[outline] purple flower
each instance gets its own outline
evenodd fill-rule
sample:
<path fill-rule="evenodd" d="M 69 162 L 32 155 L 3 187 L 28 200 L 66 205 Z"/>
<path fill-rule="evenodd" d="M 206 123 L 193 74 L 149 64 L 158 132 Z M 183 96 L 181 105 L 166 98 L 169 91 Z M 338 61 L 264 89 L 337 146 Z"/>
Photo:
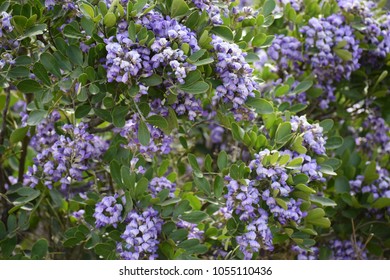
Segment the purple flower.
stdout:
<path fill-rule="evenodd" d="M 7 12 L 4 11 L 0 13 L 0 38 L 3 37 L 3 33 L 5 32 L 6 33 L 13 31 L 13 27 L 11 23 L 12 15 L 7 13 Z"/>
<path fill-rule="evenodd" d="M 308 250 L 302 249 L 301 247 L 294 245 L 296 246 L 292 246 L 292 251 L 296 253 L 297 253 L 297 259 L 300 260 L 318 260 L 319 256 L 319 249 L 316 247 L 312 247 Z"/>
<path fill-rule="evenodd" d="M 96 219 L 95 223 L 97 228 L 100 228 L 109 225 L 111 225 L 116 228 L 117 227 L 117 223 L 120 222 L 123 208 L 122 204 L 117 204 L 116 201 L 116 196 L 107 196 L 103 198 L 101 202 L 97 203 L 95 207 L 95 212 L 92 216 Z"/>
<path fill-rule="evenodd" d="M 344 240 L 344 241 L 335 239 L 337 240 L 330 240 L 329 243 L 330 248 L 332 252 L 332 259 L 337 260 L 346 260 L 367 259 L 367 251 L 364 247 L 364 245 L 361 241 L 357 241 L 356 244 L 355 244 L 349 240 Z"/>
<path fill-rule="evenodd" d="M 199 239 L 199 240 L 203 239 L 204 231 L 200 230 L 197 226 L 196 224 L 191 223 L 181 220 L 180 220 L 175 224 L 180 228 L 187 229 L 188 231 L 188 236 L 187 234 L 188 239 Z"/>
<path fill-rule="evenodd" d="M 127 225 L 125 230 L 121 237 L 123 241 L 117 244 L 117 250 L 122 259 L 131 260 L 153 259 L 157 258 L 157 251 L 159 242 L 158 238 L 162 228 L 163 220 L 159 217 L 159 213 L 151 207 L 140 213 L 133 209 L 128 215 L 126 219 Z"/>
<path fill-rule="evenodd" d="M 168 189 L 169 191 L 169 197 L 174 197 L 174 193 L 176 189 L 176 184 L 170 181 L 165 177 L 154 177 L 149 183 L 149 191 L 150 191 L 153 198 L 155 198 L 158 194 L 160 192 L 165 189 Z"/>

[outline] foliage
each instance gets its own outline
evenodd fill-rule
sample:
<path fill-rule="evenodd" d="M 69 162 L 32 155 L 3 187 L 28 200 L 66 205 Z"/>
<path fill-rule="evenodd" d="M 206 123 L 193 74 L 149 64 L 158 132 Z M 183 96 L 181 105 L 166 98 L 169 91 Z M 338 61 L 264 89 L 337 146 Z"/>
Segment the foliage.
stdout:
<path fill-rule="evenodd" d="M 389 163 L 390 141 L 390 103 L 388 71 L 390 52 L 390 19 L 380 3 L 360 0 L 330 1 L 304 0 L 215 1 L 203 0 L 84 0 L 74 1 L 40 0 L 4 1 L 0 2 L 0 107 L 2 124 L 0 128 L 0 257 L 4 259 L 303 259 L 385 259 L 389 257 L 390 239 L 390 186 Z"/>

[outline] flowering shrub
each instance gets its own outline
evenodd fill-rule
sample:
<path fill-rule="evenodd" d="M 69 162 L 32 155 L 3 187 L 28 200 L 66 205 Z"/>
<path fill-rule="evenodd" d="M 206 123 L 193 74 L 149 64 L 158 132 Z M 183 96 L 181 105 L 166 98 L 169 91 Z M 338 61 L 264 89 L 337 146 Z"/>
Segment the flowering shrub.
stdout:
<path fill-rule="evenodd" d="M 390 105 L 388 69 L 390 54 L 390 17 L 380 3 L 362 0 L 319 1 L 315 0 L 295 1 L 260 0 L 256 1 L 152 0 L 4 1 L 0 2 L 0 195 L 0 258 L 7 259 L 317 259 L 389 259 L 390 237 L 390 164 Z"/>

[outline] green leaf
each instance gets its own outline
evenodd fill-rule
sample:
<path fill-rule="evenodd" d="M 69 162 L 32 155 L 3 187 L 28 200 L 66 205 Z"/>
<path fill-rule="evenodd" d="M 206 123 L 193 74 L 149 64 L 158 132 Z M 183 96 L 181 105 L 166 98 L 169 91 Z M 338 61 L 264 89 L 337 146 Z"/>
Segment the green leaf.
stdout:
<path fill-rule="evenodd" d="M 206 93 L 209 89 L 209 84 L 203 81 L 199 81 L 189 86 L 185 84 L 178 87 L 180 88 L 180 89 L 188 93 L 193 94 L 197 94 Z"/>
<path fill-rule="evenodd" d="M 275 91 L 275 96 L 278 97 L 286 95 L 290 89 L 290 86 L 288 85 L 281 85 L 277 87 Z"/>
<path fill-rule="evenodd" d="M 34 126 L 38 124 L 46 117 L 47 113 L 47 111 L 39 109 L 32 111 L 29 115 L 29 119 L 28 117 L 27 124 L 30 126 Z"/>
<path fill-rule="evenodd" d="M 147 86 L 156 86 L 161 84 L 162 83 L 162 79 L 159 75 L 155 74 L 154 74 L 150 76 L 145 78 L 142 78 L 141 77 L 140 82 L 146 85 Z"/>
<path fill-rule="evenodd" d="M 331 223 L 329 219 L 324 217 L 322 218 L 321 218 L 310 221 L 311 224 L 324 228 L 329 228 L 331 225 Z"/>
<path fill-rule="evenodd" d="M 183 214 L 181 217 L 183 220 L 194 224 L 198 224 L 199 223 L 208 217 L 208 216 L 205 212 L 194 210 L 196 211 L 189 212 L 191 213 Z"/>
<path fill-rule="evenodd" d="M 390 206 L 390 198 L 384 197 L 380 197 L 382 198 L 378 198 L 372 205 L 373 208 L 379 209 L 383 208 L 388 207 Z"/>
<path fill-rule="evenodd" d="M 148 146 L 150 142 L 150 133 L 148 128 L 144 121 L 140 120 L 138 130 L 138 139 L 141 145 L 146 146 Z"/>
<path fill-rule="evenodd" d="M 148 123 L 159 128 L 163 130 L 168 129 L 168 124 L 167 120 L 163 117 L 158 115 L 153 115 L 149 117 L 148 116 L 147 121 Z"/>
<path fill-rule="evenodd" d="M 274 10 L 276 6 L 276 4 L 274 0 L 268 0 L 264 3 L 263 8 L 263 13 L 261 13 L 265 16 L 267 16 L 272 13 L 273 9 Z"/>
<path fill-rule="evenodd" d="M 334 121 L 331 119 L 326 119 L 322 121 L 318 124 L 323 128 L 323 132 L 325 133 L 329 132 L 332 128 L 334 124 Z"/>
<path fill-rule="evenodd" d="M 143 177 L 137 182 L 135 190 L 135 198 L 138 199 L 145 193 L 148 188 L 148 182 L 147 178 Z"/>
<path fill-rule="evenodd" d="M 224 183 L 223 178 L 218 175 L 217 175 L 214 182 L 214 191 L 215 197 L 219 198 L 221 197 L 223 193 Z"/>
<path fill-rule="evenodd" d="M 10 69 L 12 70 L 9 71 L 7 76 L 11 78 L 19 78 L 28 77 L 30 73 L 29 69 L 23 66 L 17 66 Z"/>
<path fill-rule="evenodd" d="M 189 8 L 187 4 L 184 0 L 173 0 L 171 6 L 171 15 L 173 18 L 176 17 L 182 16 L 186 14 L 189 10 Z"/>
<path fill-rule="evenodd" d="M 83 56 L 82 52 L 80 48 L 75 46 L 76 45 L 70 45 L 67 49 L 67 55 L 72 63 L 76 65 L 82 65 L 83 63 Z"/>
<path fill-rule="evenodd" d="M 35 93 L 41 91 L 42 89 L 39 83 L 34 80 L 30 79 L 26 79 L 21 81 L 17 84 L 18 91 L 19 90 L 24 93 Z"/>
<path fill-rule="evenodd" d="M 335 179 L 335 189 L 336 193 L 348 193 L 350 190 L 349 180 L 344 176 L 337 176 Z"/>
<path fill-rule="evenodd" d="M 276 131 L 275 137 L 276 143 L 281 144 L 283 144 L 287 142 L 291 137 L 291 123 L 289 122 L 280 123 Z"/>
<path fill-rule="evenodd" d="M 248 97 L 246 104 L 256 109 L 256 112 L 260 114 L 270 114 L 274 112 L 274 109 L 272 103 L 264 99 L 260 98 L 258 98 Z"/>
<path fill-rule="evenodd" d="M 222 26 L 214 26 L 211 30 L 211 32 L 230 42 L 232 42 L 234 37 L 232 30 L 229 27 L 221 25 Z"/>
<path fill-rule="evenodd" d="M 217 162 L 218 168 L 222 171 L 225 167 L 226 169 L 228 159 L 227 154 L 225 151 L 221 151 L 218 156 Z"/>
<path fill-rule="evenodd" d="M 84 104 L 79 106 L 78 106 L 75 111 L 75 117 L 78 118 L 82 118 L 88 115 L 88 114 L 91 110 L 91 106 L 88 104 Z"/>
<path fill-rule="evenodd" d="M 112 116 L 113 124 L 117 127 L 122 127 L 125 125 L 126 119 L 126 115 L 128 114 L 129 110 L 130 109 L 126 106 L 115 106 L 112 112 Z"/>
<path fill-rule="evenodd" d="M 0 222 L 0 241 L 4 239 L 7 235 L 6 227 L 5 226 L 3 222 L 1 220 Z"/>
<path fill-rule="evenodd" d="M 292 93 L 295 94 L 299 94 L 306 91 L 310 88 L 312 87 L 313 83 L 314 82 L 310 80 L 307 80 L 300 82 L 293 91 Z"/>
<path fill-rule="evenodd" d="M 196 156 L 190 153 L 187 155 L 189 163 L 193 170 L 199 170 L 200 172 L 200 168 L 197 161 Z"/>
<path fill-rule="evenodd" d="M 198 178 L 200 177 L 194 177 L 194 181 L 196 186 L 202 191 L 206 194 L 209 195 L 211 194 L 211 190 L 209 181 L 205 178 L 204 177 Z"/>
<path fill-rule="evenodd" d="M 66 37 L 70 38 L 79 39 L 83 37 L 83 35 L 80 31 L 75 29 L 75 27 L 69 24 L 65 26 L 63 32 Z"/>
<path fill-rule="evenodd" d="M 294 184 L 305 184 L 309 182 L 309 178 L 306 174 L 300 173 L 302 174 L 298 174 L 293 177 Z"/>
<path fill-rule="evenodd" d="M 336 202 L 328 198 L 315 195 L 310 195 L 310 200 L 314 203 L 321 206 L 322 207 L 327 207 L 327 206 L 331 207 L 335 207 L 337 205 Z"/>
<path fill-rule="evenodd" d="M 301 166 L 303 162 L 303 158 L 302 157 L 298 157 L 296 158 L 295 158 L 289 162 L 288 163 L 286 166 L 288 168 L 297 168 Z"/>
<path fill-rule="evenodd" d="M 116 23 L 116 19 L 117 21 L 115 14 L 111 12 L 108 12 L 104 17 L 103 22 L 105 26 L 110 27 L 114 26 Z"/>
<path fill-rule="evenodd" d="M 343 144 L 343 138 L 339 136 L 333 136 L 326 140 L 326 144 L 325 145 L 326 149 L 336 149 L 342 146 Z"/>
<path fill-rule="evenodd" d="M 43 65 L 41 63 L 37 62 L 34 64 L 33 71 L 33 72 L 39 80 L 40 79 L 44 84 L 48 85 L 51 85 L 51 81 L 48 75 L 47 71 Z"/>
<path fill-rule="evenodd" d="M 317 192 L 315 190 L 311 188 L 306 185 L 302 184 L 297 184 L 295 187 L 295 188 L 304 192 L 313 194 Z"/>
<path fill-rule="evenodd" d="M 47 255 L 48 251 L 48 241 L 45 239 L 39 239 L 33 246 L 31 252 L 31 257 L 34 259 L 41 259 L 45 257 Z"/>
<path fill-rule="evenodd" d="M 22 40 L 26 38 L 34 36 L 43 34 L 46 28 L 47 28 L 46 24 L 38 24 L 32 27 L 27 30 L 26 31 L 23 36 L 19 37 L 18 40 Z"/>
<path fill-rule="evenodd" d="M 352 60 L 352 53 L 347 50 L 343 49 L 336 49 L 338 48 L 334 49 L 335 54 L 345 61 L 349 61 Z"/>
<path fill-rule="evenodd" d="M 56 59 L 50 54 L 48 53 L 44 53 L 40 55 L 40 60 L 42 64 L 46 69 L 48 72 L 53 74 L 58 78 L 62 78 L 62 74 L 60 70 L 59 66 Z"/>
<path fill-rule="evenodd" d="M 378 179 L 379 177 L 379 175 L 376 170 L 376 163 L 375 161 L 371 161 L 371 163 L 367 165 L 363 175 L 364 175 L 364 182 L 368 184 L 369 184 Z"/>
<path fill-rule="evenodd" d="M 196 61 L 197 62 L 192 62 L 193 65 L 198 66 L 206 65 L 211 63 L 215 60 L 211 57 L 204 59 Z"/>
<path fill-rule="evenodd" d="M 16 129 L 11 133 L 10 138 L 10 142 L 13 144 L 23 140 L 28 131 L 29 127 L 27 126 L 23 127 L 21 127 Z"/>
<path fill-rule="evenodd" d="M 83 14 L 93 19 L 95 17 L 95 13 L 93 7 L 86 3 L 82 3 L 79 7 Z"/>
<path fill-rule="evenodd" d="M 40 191 L 29 187 L 22 187 L 17 190 L 17 194 L 21 196 L 19 197 L 13 201 L 14 205 L 19 205 L 24 204 L 31 201 L 35 199 L 40 196 Z"/>
<path fill-rule="evenodd" d="M 197 51 L 187 58 L 188 61 L 192 63 L 193 63 L 199 60 L 206 52 L 206 50 L 205 49 L 201 49 Z"/>
<path fill-rule="evenodd" d="M 119 162 L 116 160 L 112 160 L 110 164 L 110 174 L 112 178 L 119 186 L 123 187 L 121 172 L 121 168 Z"/>
<path fill-rule="evenodd" d="M 265 43 L 266 39 L 267 39 L 267 35 L 263 33 L 259 33 L 261 34 L 258 34 L 254 37 L 252 41 L 252 45 L 255 47 L 258 47 Z"/>

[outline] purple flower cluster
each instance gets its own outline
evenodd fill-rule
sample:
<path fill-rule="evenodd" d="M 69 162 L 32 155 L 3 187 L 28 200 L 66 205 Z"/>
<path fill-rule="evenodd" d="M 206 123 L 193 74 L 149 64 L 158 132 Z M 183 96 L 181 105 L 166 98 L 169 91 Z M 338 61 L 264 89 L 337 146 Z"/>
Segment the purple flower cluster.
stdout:
<path fill-rule="evenodd" d="M 367 259 L 367 251 L 364 247 L 363 243 L 357 240 L 355 244 L 349 240 L 344 240 L 344 241 L 335 239 L 337 240 L 333 240 L 329 241 L 329 246 L 332 252 L 332 259 L 337 260 L 350 260 L 363 259 L 363 260 Z"/>
<path fill-rule="evenodd" d="M 275 61 L 279 71 L 283 71 L 283 70 L 287 71 L 290 67 L 296 71 L 299 62 L 303 62 L 302 49 L 302 44 L 296 38 L 288 36 L 282 35 L 276 35 L 272 43 L 267 52 L 269 57 Z"/>
<path fill-rule="evenodd" d="M 258 90 L 258 85 L 254 80 L 252 74 L 253 70 L 245 60 L 246 53 L 241 50 L 237 44 L 229 43 L 214 35 L 213 34 L 211 43 L 217 59 L 215 71 L 222 82 L 222 85 L 217 86 L 216 91 L 216 95 L 213 97 L 214 103 L 222 99 L 223 102 L 230 102 L 233 104 L 233 108 L 237 108 L 241 107 L 249 96 L 254 96 L 254 90 Z"/>
<path fill-rule="evenodd" d="M 258 240 L 261 239 L 263 244 L 263 248 L 267 250 L 273 250 L 272 238 L 272 234 L 268 226 L 268 216 L 267 212 L 263 209 L 259 207 L 257 217 L 252 220 L 246 227 L 247 232 L 242 235 L 236 236 L 236 240 L 245 259 L 252 259 L 254 253 L 257 253 L 262 247 Z"/>
<path fill-rule="evenodd" d="M 355 180 L 350 180 L 351 193 L 354 194 L 364 193 L 368 193 L 372 194 L 372 195 L 375 200 L 379 198 L 385 197 L 386 198 L 390 198 L 390 175 L 388 170 L 377 165 L 376 170 L 378 175 L 378 179 L 369 184 L 364 183 L 364 175 L 358 175 Z"/>
<path fill-rule="evenodd" d="M 293 9 L 298 12 L 304 9 L 304 5 L 303 0 L 278 0 L 279 3 L 285 5 L 290 4 Z"/>
<path fill-rule="evenodd" d="M 207 15 L 208 13 L 209 18 L 212 23 L 217 25 L 221 25 L 223 22 L 221 18 L 221 12 L 220 8 L 215 4 L 220 2 L 221 1 L 205 0 L 192 0 L 192 1 L 196 7 L 202 11 L 206 11 Z"/>
<path fill-rule="evenodd" d="M 229 182 L 227 185 L 228 192 L 225 196 L 226 200 L 226 210 L 224 210 L 220 213 L 226 212 L 227 216 L 232 215 L 229 213 L 234 213 L 238 215 L 240 220 L 247 222 L 246 231 L 243 235 L 237 236 L 236 240 L 240 247 L 240 249 L 244 254 L 245 259 L 251 259 L 254 253 L 259 251 L 262 246 L 267 250 L 273 250 L 272 241 L 272 234 L 268 226 L 268 215 L 266 211 L 259 207 L 260 197 L 259 191 L 254 185 L 254 181 L 245 180 L 245 184 L 232 179 L 229 177 L 224 178 Z M 261 239 L 263 246 L 259 243 Z"/>
<path fill-rule="evenodd" d="M 176 102 L 171 105 L 179 117 L 180 116 L 186 114 L 187 114 L 190 121 L 195 121 L 196 117 L 203 116 L 207 116 L 209 112 L 207 112 L 203 109 L 201 100 L 196 98 L 191 94 L 189 94 L 181 92 L 177 95 L 177 99 Z"/>
<path fill-rule="evenodd" d="M 138 134 L 139 124 L 140 118 L 138 114 L 134 114 L 132 119 L 128 120 L 123 128 L 120 129 L 120 135 L 127 139 L 128 143 L 124 147 L 133 151 L 137 151 L 142 154 L 147 155 L 153 157 L 157 153 L 168 154 L 171 150 L 171 144 L 173 140 L 172 136 L 167 136 L 162 130 L 149 124 L 146 124 L 151 135 L 149 145 L 145 146 L 141 144 L 138 139 Z"/>
<path fill-rule="evenodd" d="M 292 246 L 292 251 L 296 253 L 297 253 L 297 259 L 300 260 L 318 260 L 319 256 L 319 249 L 316 247 L 311 247 L 310 250 L 306 250 L 301 248 L 300 247 L 295 245 L 296 246 Z"/>
<path fill-rule="evenodd" d="M 326 137 L 323 136 L 323 129 L 318 123 L 310 124 L 307 120 L 306 116 L 292 116 L 291 119 L 291 123 L 292 131 L 297 132 L 303 137 L 303 145 L 307 148 L 311 150 L 316 154 L 321 155 L 326 155 L 326 150 L 325 146 L 326 142 Z"/>
<path fill-rule="evenodd" d="M 123 208 L 122 204 L 120 204 L 116 203 L 116 196 L 107 196 L 103 198 L 101 202 L 97 203 L 95 207 L 95 212 L 92 216 L 96 219 L 95 223 L 97 228 L 100 228 L 105 226 L 110 225 L 114 226 L 115 228 L 117 227 L 117 223 L 121 221 L 121 216 Z"/>
<path fill-rule="evenodd" d="M 57 5 L 61 5 L 62 8 L 66 10 L 72 10 L 76 9 L 77 6 L 75 4 L 73 0 L 60 0 L 62 1 L 54 0 L 45 0 L 45 7 L 50 10 L 55 9 L 53 8 Z"/>
<path fill-rule="evenodd" d="M 150 30 L 155 34 L 155 40 L 150 48 L 143 46 L 137 41 L 130 40 L 127 28 L 127 22 L 119 22 L 119 30 L 116 36 L 105 39 L 107 54 L 106 58 L 107 78 L 109 82 L 115 81 L 119 82 L 132 84 L 132 78 L 142 87 L 145 94 L 147 90 L 139 81 L 140 77 L 148 77 L 156 72 L 162 76 L 165 72 L 169 78 L 165 83 L 171 83 L 176 80 L 180 83 L 184 83 L 184 79 L 188 72 L 195 70 L 196 66 L 192 65 L 186 61 L 187 57 L 180 48 L 184 43 L 188 44 L 192 52 L 199 50 L 195 33 L 175 20 L 168 17 L 164 17 L 160 14 L 152 11 L 138 19 L 137 23 Z M 175 49 L 174 44 L 180 47 Z"/>
<path fill-rule="evenodd" d="M 328 86 L 343 79 L 349 79 L 352 72 L 356 70 L 360 67 L 359 61 L 362 51 L 359 46 L 359 42 L 355 37 L 352 28 L 346 24 L 343 16 L 335 14 L 325 18 L 310 18 L 308 25 L 301 28 L 300 31 L 303 35 L 305 39 L 304 50 L 305 48 L 305 54 L 304 58 L 311 66 L 315 75 L 325 91 L 330 91 Z M 351 60 L 347 57 L 342 58 L 340 55 L 344 55 L 348 52 L 351 56 Z M 333 92 L 328 92 L 328 94 L 333 94 Z"/>
<path fill-rule="evenodd" d="M 60 135 L 57 141 L 45 148 L 39 142 L 38 138 L 35 144 L 41 148 L 41 150 L 34 159 L 33 167 L 29 167 L 28 171 L 25 175 L 25 183 L 33 187 L 37 185 L 40 180 L 49 188 L 51 189 L 55 183 L 60 183 L 63 190 L 67 188 L 73 181 L 83 181 L 83 172 L 96 169 L 97 164 L 108 147 L 108 144 L 101 138 L 91 134 L 86 131 L 87 126 L 82 123 L 75 126 L 66 123 L 62 128 L 66 135 Z"/>
<path fill-rule="evenodd" d="M 197 224 L 190 223 L 183 220 L 179 220 L 176 224 L 178 228 L 182 228 L 188 230 L 188 236 L 187 234 L 188 239 L 196 239 L 200 240 L 203 239 L 204 233 L 204 231 L 200 230 L 197 226 Z"/>
<path fill-rule="evenodd" d="M 301 158 L 303 159 L 302 165 L 295 169 L 307 175 L 311 181 L 323 181 L 322 173 L 319 170 L 320 168 L 316 161 L 309 156 L 305 155 L 297 155 L 299 154 L 287 150 L 280 152 L 280 156 L 288 156 L 289 158 L 287 162 L 283 164 L 279 164 L 279 160 L 273 164 L 269 164 L 270 156 L 275 154 L 277 152 L 266 149 L 255 155 L 255 159 L 250 162 L 249 167 L 257 174 L 256 179 L 260 185 L 265 186 L 263 191 L 261 193 L 261 198 L 266 204 L 273 215 L 280 223 L 284 225 L 291 221 L 293 221 L 299 224 L 306 215 L 306 212 L 301 211 L 300 206 L 302 202 L 289 197 L 289 195 L 295 188 L 288 183 L 289 175 L 289 169 L 284 166 L 294 159 Z"/>
<path fill-rule="evenodd" d="M 374 16 L 372 11 L 377 7 L 376 3 L 372 1 L 360 0 L 338 0 L 337 2 L 339 7 L 344 11 L 349 13 L 356 14 L 362 17 L 370 17 Z"/>
<path fill-rule="evenodd" d="M 122 259 L 130 260 L 155 259 L 158 257 L 157 252 L 159 242 L 158 237 L 162 230 L 163 220 L 159 217 L 159 213 L 151 207 L 140 213 L 133 209 L 128 215 L 126 219 L 127 225 L 125 230 L 121 237 L 124 241 L 117 244 L 117 251 Z"/>
<path fill-rule="evenodd" d="M 51 146 L 58 141 L 60 137 L 57 133 L 55 129 L 55 124 L 61 117 L 59 111 L 53 111 L 49 116 L 36 126 L 36 130 L 34 134 L 31 139 L 30 144 L 37 152 L 41 152 L 49 147 L 47 146 Z"/>
<path fill-rule="evenodd" d="M 4 68 L 4 65 L 5 67 L 8 63 L 8 65 L 12 65 L 15 64 L 15 61 L 12 55 L 8 53 L 4 53 L 2 56 L 2 58 L 0 60 L 0 70 Z"/>
<path fill-rule="evenodd" d="M 174 197 L 174 193 L 176 189 L 176 184 L 170 181 L 165 177 L 154 177 L 149 183 L 149 191 L 150 191 L 153 198 L 154 198 L 157 196 L 159 192 L 165 189 L 168 189 L 169 191 L 169 197 Z"/>
<path fill-rule="evenodd" d="M 11 23 L 12 15 L 7 13 L 7 12 L 4 11 L 0 13 L 0 38 L 3 37 L 3 33 L 5 32 L 6 33 L 11 32 L 13 29 L 13 27 Z"/>
<path fill-rule="evenodd" d="M 374 152 L 378 152 L 381 155 L 385 155 L 390 153 L 390 127 L 382 117 L 378 117 L 374 114 L 369 114 L 365 119 L 362 124 L 362 129 L 367 133 L 361 137 L 357 137 L 355 143 L 356 141 L 357 146 L 363 149 L 370 157 Z"/>

